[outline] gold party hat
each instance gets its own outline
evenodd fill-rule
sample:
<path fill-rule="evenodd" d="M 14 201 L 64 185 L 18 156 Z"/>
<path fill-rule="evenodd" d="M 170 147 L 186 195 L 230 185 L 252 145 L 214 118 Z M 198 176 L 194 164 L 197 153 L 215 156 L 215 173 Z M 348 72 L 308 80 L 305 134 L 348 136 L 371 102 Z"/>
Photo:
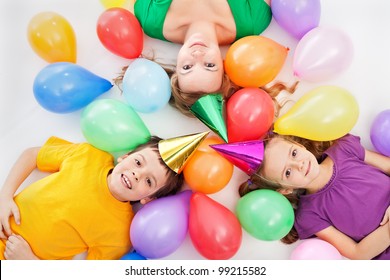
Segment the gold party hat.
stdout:
<path fill-rule="evenodd" d="M 181 136 L 168 139 L 160 140 L 158 147 L 161 156 L 164 161 L 171 169 L 177 173 L 181 173 L 186 163 L 209 133 L 210 132 L 202 132 L 204 133 L 199 133 Z"/>

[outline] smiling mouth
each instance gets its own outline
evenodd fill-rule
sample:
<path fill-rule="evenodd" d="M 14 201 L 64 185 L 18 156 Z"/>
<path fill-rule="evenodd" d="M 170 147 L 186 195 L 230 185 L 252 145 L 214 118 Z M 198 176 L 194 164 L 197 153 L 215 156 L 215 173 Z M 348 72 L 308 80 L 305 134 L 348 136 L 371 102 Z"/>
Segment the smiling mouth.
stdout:
<path fill-rule="evenodd" d="M 195 46 L 199 46 L 206 47 L 206 45 L 204 43 L 200 42 L 196 42 L 194 43 L 189 47 L 191 48 Z"/>
<path fill-rule="evenodd" d="M 310 171 L 311 166 L 311 162 L 309 161 L 308 167 L 306 172 L 305 175 L 306 177 Z"/>
<path fill-rule="evenodd" d="M 129 189 L 132 189 L 132 187 L 131 183 L 129 179 L 126 175 L 122 174 L 121 175 L 121 179 L 124 186 Z"/>

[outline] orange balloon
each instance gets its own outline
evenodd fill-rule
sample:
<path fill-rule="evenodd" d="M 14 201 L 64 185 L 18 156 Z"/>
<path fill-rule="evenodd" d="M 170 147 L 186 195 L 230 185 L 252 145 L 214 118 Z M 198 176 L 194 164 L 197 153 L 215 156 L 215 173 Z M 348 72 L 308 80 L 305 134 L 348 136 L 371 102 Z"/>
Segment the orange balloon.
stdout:
<path fill-rule="evenodd" d="M 184 168 L 183 172 L 185 180 L 191 189 L 205 194 L 209 194 L 217 192 L 225 187 L 232 177 L 234 167 L 230 162 L 209 146 L 210 145 L 226 143 L 218 137 L 211 136 L 213 137 L 206 138 L 197 149 Z"/>
<path fill-rule="evenodd" d="M 67 62 L 76 63 L 76 40 L 74 31 L 71 25 L 65 18 L 58 14 L 53 12 L 43 12 L 34 16 L 30 21 L 28 27 L 28 40 L 33 50 L 41 57 L 49 63 L 60 62 Z"/>
<path fill-rule="evenodd" d="M 271 39 L 261 36 L 248 36 L 238 40 L 230 46 L 227 52 L 225 62 L 225 70 L 230 79 L 239 86 L 244 87 L 261 87 L 272 81 L 280 71 L 286 59 L 288 51 L 288 48 L 284 47 Z"/>

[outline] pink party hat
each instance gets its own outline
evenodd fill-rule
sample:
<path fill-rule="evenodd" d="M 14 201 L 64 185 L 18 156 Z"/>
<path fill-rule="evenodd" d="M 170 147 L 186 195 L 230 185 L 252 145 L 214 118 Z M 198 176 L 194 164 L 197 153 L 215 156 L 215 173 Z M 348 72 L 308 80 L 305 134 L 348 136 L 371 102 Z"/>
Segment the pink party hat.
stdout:
<path fill-rule="evenodd" d="M 253 174 L 258 168 L 262 162 L 264 157 L 264 144 L 262 140 L 255 140 L 251 141 L 248 141 L 232 143 L 209 145 L 233 164 L 249 175 Z"/>

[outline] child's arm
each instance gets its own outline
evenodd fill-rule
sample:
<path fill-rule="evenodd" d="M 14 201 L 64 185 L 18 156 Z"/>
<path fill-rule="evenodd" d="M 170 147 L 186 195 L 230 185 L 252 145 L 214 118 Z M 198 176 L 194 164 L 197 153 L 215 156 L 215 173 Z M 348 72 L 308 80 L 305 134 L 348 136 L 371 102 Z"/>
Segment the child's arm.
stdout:
<path fill-rule="evenodd" d="M 6 242 L 6 247 L 4 253 L 5 258 L 8 260 L 39 260 L 39 258 L 34 254 L 29 245 L 21 236 L 12 234 Z"/>
<path fill-rule="evenodd" d="M 390 246 L 390 233 L 389 222 L 384 225 L 380 226 L 375 230 L 368 235 L 358 243 L 332 226 L 329 227 L 315 234 L 323 240 L 328 242 L 334 246 L 342 255 L 350 259 L 371 259 L 380 254 Z"/>
<path fill-rule="evenodd" d="M 381 154 L 372 151 L 366 150 L 365 151 L 365 162 L 380 169 L 388 175 L 390 176 L 390 157 L 385 156 Z"/>
<path fill-rule="evenodd" d="M 4 239 L 11 235 L 11 230 L 9 224 L 9 220 L 10 216 L 14 216 L 15 221 L 18 225 L 20 222 L 20 217 L 18 208 L 14 202 L 13 198 L 15 193 L 19 187 L 23 182 L 31 173 L 37 166 L 36 161 L 39 149 L 39 147 L 33 147 L 35 148 L 30 148 L 24 151 L 14 164 L 9 173 L 0 192 L 0 225 L 2 228 L 0 231 L 0 238 Z"/>
<path fill-rule="evenodd" d="M 390 205 L 385 212 L 384 216 L 380 224 L 381 225 L 383 225 L 390 221 Z M 390 228 L 390 222 L 389 224 L 389 230 Z"/>

